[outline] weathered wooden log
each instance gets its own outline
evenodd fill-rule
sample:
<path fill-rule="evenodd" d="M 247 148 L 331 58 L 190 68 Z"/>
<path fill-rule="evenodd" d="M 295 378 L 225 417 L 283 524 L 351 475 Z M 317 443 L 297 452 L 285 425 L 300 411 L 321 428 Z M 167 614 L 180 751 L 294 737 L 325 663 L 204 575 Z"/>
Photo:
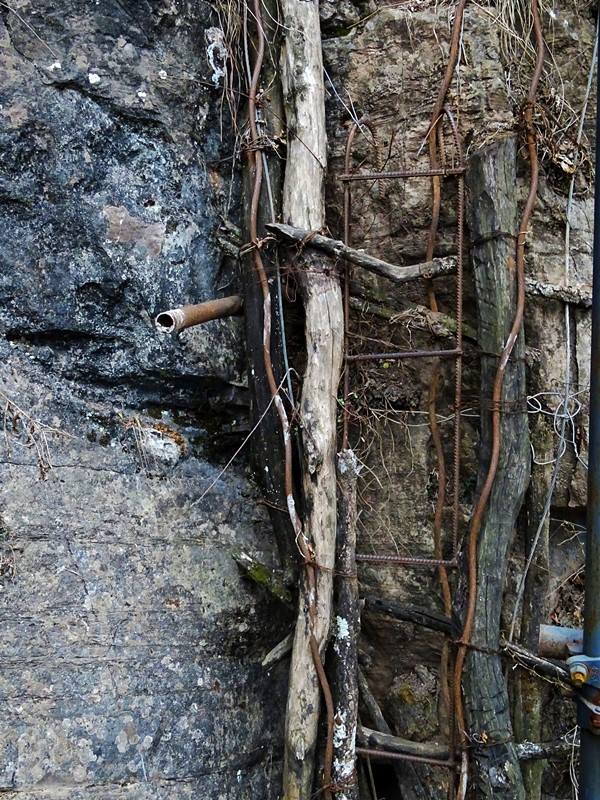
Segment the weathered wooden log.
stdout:
<path fill-rule="evenodd" d="M 356 549 L 356 498 L 359 464 L 352 450 L 344 450 L 338 454 L 337 465 L 338 489 L 338 513 L 336 567 L 334 583 L 334 630 L 330 658 L 329 671 L 334 707 L 334 754 L 332 780 L 338 791 L 338 800 L 358 800 L 358 783 L 355 768 L 355 745 L 358 714 L 358 639 L 360 628 L 360 614 L 355 555 Z"/>
<path fill-rule="evenodd" d="M 270 667 L 284 658 L 291 652 L 293 643 L 294 634 L 291 632 L 287 636 L 266 654 L 261 663 L 262 667 Z"/>
<path fill-rule="evenodd" d="M 592 302 L 592 292 L 591 287 L 585 286 L 568 286 L 556 284 L 551 284 L 539 281 L 532 278 L 525 278 L 525 285 L 526 293 L 531 296 L 535 296 L 558 300 L 567 303 L 584 308 L 591 308 Z"/>
<path fill-rule="evenodd" d="M 300 407 L 304 464 L 304 492 L 305 498 L 304 543 L 318 567 L 307 578 L 301 597 L 292 654 L 285 730 L 283 784 L 285 800 L 307 800 L 311 799 L 320 704 L 320 680 L 315 657 L 323 656 L 329 633 L 336 532 L 336 470 L 335 466 L 337 394 L 343 358 L 343 310 L 341 290 L 337 276 L 320 264 L 313 251 L 307 254 L 309 268 L 299 270 L 298 282 L 304 305 L 307 358 Z M 327 157 L 322 53 L 318 4 L 301 0 L 282 0 L 280 7 L 284 41 L 281 71 L 288 136 L 287 158 L 283 191 L 283 218 L 286 223 L 308 230 L 318 230 L 325 226 L 324 182 Z M 327 787 L 323 793 L 326 800 L 330 792 Z M 325 767 L 327 772 L 329 758 L 326 754 Z"/>
<path fill-rule="evenodd" d="M 517 744 L 516 747 L 518 756 L 521 761 L 554 760 L 570 759 L 573 754 L 573 745 L 563 740 L 558 740 L 553 742 L 537 742 L 523 741 Z"/>
<path fill-rule="evenodd" d="M 361 250 L 350 247 L 340 240 L 336 240 L 316 232 L 283 224 L 268 224 L 266 229 L 282 240 L 307 247 L 312 247 L 320 250 L 335 258 L 343 259 L 364 269 L 399 284 L 420 278 L 431 278 L 454 273 L 456 269 L 456 260 L 455 256 L 440 257 L 414 265 L 395 265 L 375 257 Z"/>
<path fill-rule="evenodd" d="M 420 742 L 404 739 L 404 738 L 366 728 L 364 726 L 359 729 L 358 739 L 362 747 L 378 747 L 391 752 L 395 752 L 427 758 L 434 758 L 442 760 L 447 760 L 449 756 L 448 746 L 442 743 L 430 742 Z"/>
<path fill-rule="evenodd" d="M 486 747 L 474 753 L 475 781 L 480 797 L 498 800 L 525 800 L 523 781 L 514 743 L 507 688 L 498 651 L 500 642 L 500 618 L 508 552 L 528 481 L 530 460 L 524 364 L 524 338 L 521 331 L 506 369 L 501 403 L 510 408 L 510 413 L 501 413 L 501 446 L 497 473 L 478 538 L 476 607 L 471 643 L 475 646 L 468 652 L 463 684 L 467 722 L 471 732 L 487 737 Z M 470 198 L 467 215 L 473 246 L 472 254 L 479 322 L 479 340 L 481 348 L 482 423 L 480 453 L 480 486 L 488 470 L 492 440 L 490 400 L 499 358 L 513 322 L 516 305 L 515 250 L 517 227 L 516 182 L 516 144 L 514 139 L 506 138 L 472 153 L 466 175 Z M 509 236 L 492 236 L 498 230 L 508 232 Z"/>
<path fill-rule="evenodd" d="M 566 688 L 570 686 L 570 677 L 569 672 L 566 667 L 562 664 L 540 656 L 518 645 L 501 640 L 500 644 L 503 652 L 517 663 L 522 665 L 527 669 L 531 670 L 548 679 L 562 683 Z"/>

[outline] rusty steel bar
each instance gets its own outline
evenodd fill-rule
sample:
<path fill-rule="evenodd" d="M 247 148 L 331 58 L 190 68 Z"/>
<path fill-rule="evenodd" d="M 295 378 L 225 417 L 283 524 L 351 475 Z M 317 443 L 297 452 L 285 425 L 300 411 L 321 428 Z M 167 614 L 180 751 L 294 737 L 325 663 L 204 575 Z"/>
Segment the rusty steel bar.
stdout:
<path fill-rule="evenodd" d="M 358 122 L 354 122 L 349 132 L 346 144 L 345 155 L 345 169 L 347 174 L 350 170 L 353 142 L 362 125 L 366 126 L 373 137 L 373 145 L 377 162 L 377 142 L 375 134 L 366 114 Z M 344 310 L 344 354 L 348 352 L 348 342 L 350 295 L 350 263 L 344 259 L 344 292 L 343 296 Z M 349 388 L 349 369 L 347 365 L 344 370 L 343 387 L 344 400 L 343 419 L 342 449 L 348 449 L 349 425 L 349 412 L 348 408 Z M 351 242 L 351 205 L 352 201 L 350 184 L 344 183 L 344 221 L 343 240 L 345 245 L 350 246 Z"/>
<path fill-rule="evenodd" d="M 376 353 L 358 354 L 347 354 L 345 358 L 347 362 L 385 360 L 394 360 L 424 358 L 460 358 L 462 355 L 462 350 L 456 349 L 450 349 L 446 350 L 435 350 L 431 351 L 423 350 Z"/>
<path fill-rule="evenodd" d="M 453 175 L 463 175 L 465 171 L 465 166 L 460 166 L 456 167 L 441 168 L 406 171 L 407 170 L 361 173 L 345 173 L 338 177 L 344 182 L 370 181 L 384 179 L 405 179 L 416 178 L 439 177 L 445 177 Z"/>
<path fill-rule="evenodd" d="M 425 557 L 416 557 L 381 554 L 356 554 L 356 561 L 366 563 L 389 563 L 407 566 L 424 567 L 438 567 L 457 568 L 458 564 L 456 560 L 452 559 L 441 559 Z"/>
<path fill-rule="evenodd" d="M 456 223 L 457 235 L 456 303 L 456 349 L 462 354 L 457 358 L 455 370 L 454 425 L 454 439 L 452 529 L 452 552 L 455 559 L 458 555 L 461 455 L 460 449 L 461 439 L 462 372 L 463 330 L 463 289 L 464 255 L 464 206 L 465 200 L 464 175 L 460 175 L 458 179 L 457 215 Z M 454 118 L 450 110 L 445 108 L 446 117 L 449 119 L 461 166 L 464 166 L 464 157 L 462 141 Z"/>
<path fill-rule="evenodd" d="M 369 748 L 357 747 L 355 752 L 358 755 L 366 757 L 378 758 L 384 760 L 396 760 L 422 763 L 447 768 L 452 770 L 456 769 L 456 762 L 449 760 L 445 760 L 396 752 L 375 749 Z"/>
<path fill-rule="evenodd" d="M 154 321 L 158 330 L 165 333 L 179 332 L 193 326 L 205 323 L 212 320 L 238 315 L 242 312 L 243 304 L 242 298 L 237 295 L 208 301 L 198 304 L 184 306 L 159 313 Z"/>

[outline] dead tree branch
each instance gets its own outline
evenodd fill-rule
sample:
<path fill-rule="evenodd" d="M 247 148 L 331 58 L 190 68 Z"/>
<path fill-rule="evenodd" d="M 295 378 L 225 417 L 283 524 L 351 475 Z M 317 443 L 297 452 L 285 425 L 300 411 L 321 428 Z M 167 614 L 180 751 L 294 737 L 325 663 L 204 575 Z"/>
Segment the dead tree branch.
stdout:
<path fill-rule="evenodd" d="M 429 278 L 451 274 L 456 271 L 456 258 L 452 256 L 435 258 L 419 264 L 404 266 L 391 264 L 385 261 L 370 255 L 362 250 L 355 249 L 342 242 L 316 232 L 283 224 L 270 224 L 265 227 L 282 240 L 302 246 L 316 248 L 335 258 L 344 259 L 368 271 L 390 280 L 397 284 L 420 278 Z"/>

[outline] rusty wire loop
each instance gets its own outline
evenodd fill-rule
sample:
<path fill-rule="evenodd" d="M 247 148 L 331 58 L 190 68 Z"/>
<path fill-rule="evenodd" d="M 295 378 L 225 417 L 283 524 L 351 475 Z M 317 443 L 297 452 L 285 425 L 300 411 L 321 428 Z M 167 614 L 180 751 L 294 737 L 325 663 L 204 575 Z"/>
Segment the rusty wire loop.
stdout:
<path fill-rule="evenodd" d="M 254 0 L 253 9 L 257 35 L 256 56 L 249 83 L 248 98 L 248 120 L 250 132 L 250 145 L 245 152 L 253 169 L 253 185 L 249 218 L 249 228 L 254 266 L 261 288 L 263 297 L 263 361 L 269 389 L 281 423 L 285 452 L 285 489 L 288 511 L 295 535 L 296 543 L 304 560 L 306 581 L 306 600 L 310 633 L 309 644 L 314 665 L 325 702 L 327 715 L 327 733 L 325 749 L 323 777 L 323 794 L 326 800 L 331 800 L 333 749 L 334 712 L 332 694 L 323 665 L 318 644 L 313 632 L 317 613 L 317 586 L 315 556 L 313 548 L 304 531 L 301 520 L 296 509 L 293 490 L 293 462 L 291 425 L 275 379 L 271 355 L 271 296 L 268 278 L 261 254 L 262 241 L 258 234 L 258 215 L 263 177 L 262 150 L 265 138 L 260 136 L 257 123 L 258 115 L 258 88 L 265 51 L 265 37 L 260 0 Z M 244 18 L 244 37 L 248 43 L 247 14 Z"/>

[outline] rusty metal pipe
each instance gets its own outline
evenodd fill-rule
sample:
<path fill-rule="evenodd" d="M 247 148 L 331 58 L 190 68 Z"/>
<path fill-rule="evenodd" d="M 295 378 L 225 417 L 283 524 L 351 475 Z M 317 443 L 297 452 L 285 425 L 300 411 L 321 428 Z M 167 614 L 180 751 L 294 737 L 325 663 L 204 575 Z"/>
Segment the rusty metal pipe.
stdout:
<path fill-rule="evenodd" d="M 155 323 L 158 330 L 165 333 L 179 332 L 193 326 L 217 319 L 238 315 L 242 312 L 243 302 L 241 296 L 235 295 L 227 297 L 211 300 L 203 303 L 184 306 L 159 313 L 155 319 Z"/>
<path fill-rule="evenodd" d="M 570 656 L 582 653 L 583 649 L 583 631 L 580 629 L 541 624 L 540 627 L 538 643 L 538 654 L 543 657 L 565 660 Z"/>

